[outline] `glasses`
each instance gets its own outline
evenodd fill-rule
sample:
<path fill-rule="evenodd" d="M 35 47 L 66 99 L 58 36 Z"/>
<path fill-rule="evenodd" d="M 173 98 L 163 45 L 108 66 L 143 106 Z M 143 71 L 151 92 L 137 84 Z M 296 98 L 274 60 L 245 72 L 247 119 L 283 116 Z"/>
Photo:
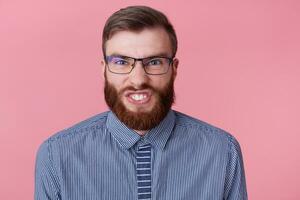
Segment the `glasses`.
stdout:
<path fill-rule="evenodd" d="M 161 75 L 167 73 L 171 64 L 173 63 L 173 58 L 158 56 L 143 58 L 134 58 L 126 56 L 117 55 L 113 55 L 111 56 L 106 56 L 105 58 L 109 71 L 116 74 L 130 74 L 134 67 L 135 67 L 136 61 L 141 61 L 143 67 L 146 74 L 153 75 Z"/>

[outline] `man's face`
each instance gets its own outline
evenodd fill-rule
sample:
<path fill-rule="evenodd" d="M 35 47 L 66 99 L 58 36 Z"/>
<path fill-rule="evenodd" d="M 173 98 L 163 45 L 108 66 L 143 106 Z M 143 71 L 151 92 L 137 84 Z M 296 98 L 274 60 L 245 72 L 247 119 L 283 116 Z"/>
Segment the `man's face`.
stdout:
<path fill-rule="evenodd" d="M 147 130 L 157 125 L 165 116 L 169 110 L 173 102 L 174 98 L 173 83 L 175 79 L 177 70 L 178 61 L 176 58 L 166 74 L 158 75 L 150 75 L 146 74 L 140 61 L 137 61 L 134 68 L 130 74 L 114 74 L 106 69 L 104 70 L 105 80 L 105 98 L 108 105 L 121 121 L 131 128 L 137 130 Z M 136 58 L 143 58 L 161 55 L 164 55 L 168 57 L 172 57 L 172 49 L 168 34 L 161 28 L 153 28 L 149 29 L 145 29 L 139 32 L 125 31 L 121 31 L 114 34 L 106 43 L 106 55 L 121 55 Z M 103 68 L 105 69 L 105 60 L 102 61 Z"/>

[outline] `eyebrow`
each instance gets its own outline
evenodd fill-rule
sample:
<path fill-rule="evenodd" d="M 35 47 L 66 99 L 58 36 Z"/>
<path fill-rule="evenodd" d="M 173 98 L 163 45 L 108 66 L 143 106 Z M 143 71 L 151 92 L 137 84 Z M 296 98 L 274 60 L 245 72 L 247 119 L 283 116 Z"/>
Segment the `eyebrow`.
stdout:
<path fill-rule="evenodd" d="M 159 53 L 157 54 L 153 54 L 146 57 L 143 58 L 161 57 L 165 57 L 170 58 L 172 57 L 167 54 L 169 53 Z M 109 56 L 118 57 L 122 57 L 120 58 L 124 57 L 135 58 L 130 56 L 119 54 L 121 53 L 113 53 L 108 56 L 111 57 Z M 139 59 L 141 58 L 136 58 Z"/>

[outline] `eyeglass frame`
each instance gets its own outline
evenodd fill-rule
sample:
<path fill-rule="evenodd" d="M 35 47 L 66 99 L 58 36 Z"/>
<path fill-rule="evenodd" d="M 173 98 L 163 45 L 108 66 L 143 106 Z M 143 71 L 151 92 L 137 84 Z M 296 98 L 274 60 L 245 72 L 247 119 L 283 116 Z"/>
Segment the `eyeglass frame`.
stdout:
<path fill-rule="evenodd" d="M 120 55 L 112 55 L 108 56 L 104 56 L 104 59 L 108 69 L 111 73 L 125 75 L 130 74 L 135 67 L 136 61 L 141 61 L 142 66 L 146 74 L 151 75 L 162 75 L 168 73 L 170 66 L 173 64 L 174 60 L 174 56 L 170 57 L 164 56 L 157 55 L 159 56 L 153 56 L 142 58 L 136 58 L 128 56 Z M 115 57 L 128 58 L 133 59 L 134 62 L 133 63 L 131 66 L 131 70 L 127 73 L 119 73 L 111 71 L 107 59 L 110 57 Z M 168 59 L 169 65 L 168 63 L 168 68 L 165 73 L 156 74 L 148 73 L 145 68 L 144 62 L 142 62 L 146 59 L 150 59 L 152 58 L 163 58 Z"/>

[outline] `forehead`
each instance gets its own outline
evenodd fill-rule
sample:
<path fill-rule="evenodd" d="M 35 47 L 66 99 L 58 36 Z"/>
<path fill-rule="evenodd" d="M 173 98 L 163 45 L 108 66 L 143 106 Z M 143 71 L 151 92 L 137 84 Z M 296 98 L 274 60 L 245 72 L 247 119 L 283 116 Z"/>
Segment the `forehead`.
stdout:
<path fill-rule="evenodd" d="M 170 39 L 166 31 L 163 28 L 158 27 L 154 28 L 147 28 L 140 31 L 120 31 L 114 34 L 106 43 L 106 55 L 117 54 L 138 58 L 142 58 L 157 55 L 164 55 L 171 56 L 172 52 L 171 44 Z"/>

